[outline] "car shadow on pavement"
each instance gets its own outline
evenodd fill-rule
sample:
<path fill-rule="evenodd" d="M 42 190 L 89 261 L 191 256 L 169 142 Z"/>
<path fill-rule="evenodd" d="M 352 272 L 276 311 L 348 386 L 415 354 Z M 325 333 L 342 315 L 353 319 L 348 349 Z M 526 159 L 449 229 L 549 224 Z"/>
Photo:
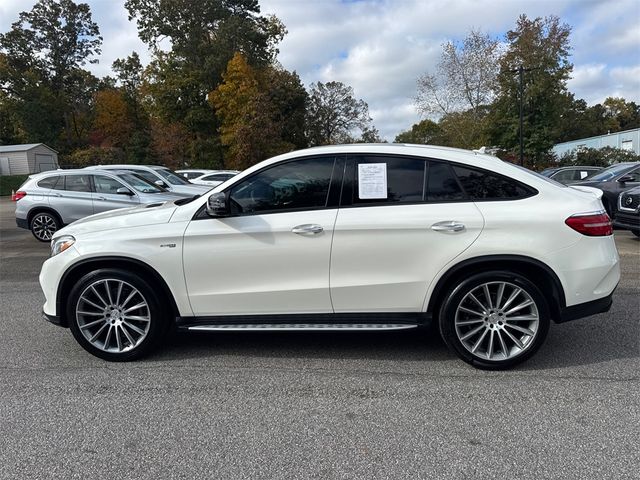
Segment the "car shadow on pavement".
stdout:
<path fill-rule="evenodd" d="M 160 361 L 182 360 L 195 357 L 206 358 L 229 355 L 253 357 L 326 359 L 429 361 L 445 361 L 455 358 L 447 349 L 437 332 L 429 327 L 424 329 L 400 332 L 201 332 L 175 333 L 152 359 Z"/>

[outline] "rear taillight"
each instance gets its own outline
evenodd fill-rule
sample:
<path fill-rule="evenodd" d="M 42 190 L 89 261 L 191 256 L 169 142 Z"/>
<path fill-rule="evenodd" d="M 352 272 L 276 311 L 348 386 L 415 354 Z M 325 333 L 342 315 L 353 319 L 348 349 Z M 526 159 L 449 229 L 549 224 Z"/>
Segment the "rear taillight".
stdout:
<path fill-rule="evenodd" d="M 15 201 L 17 201 L 21 199 L 27 195 L 27 192 L 23 191 L 17 191 L 14 196 Z"/>
<path fill-rule="evenodd" d="M 574 230 L 586 236 L 607 236 L 612 235 L 613 231 L 611 220 L 605 211 L 600 212 L 594 212 L 574 215 L 566 219 L 565 223 Z"/>

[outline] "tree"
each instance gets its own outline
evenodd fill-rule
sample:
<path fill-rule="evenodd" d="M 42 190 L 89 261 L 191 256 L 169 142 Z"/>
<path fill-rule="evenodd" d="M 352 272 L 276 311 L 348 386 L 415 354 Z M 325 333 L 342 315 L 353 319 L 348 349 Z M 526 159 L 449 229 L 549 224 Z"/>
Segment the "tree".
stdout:
<path fill-rule="evenodd" d="M 114 89 L 105 89 L 96 93 L 95 100 L 95 119 L 93 124 L 94 132 L 93 138 L 100 146 L 125 148 L 128 145 L 133 123 L 127 103 L 121 91 Z"/>
<path fill-rule="evenodd" d="M 371 122 L 368 111 L 368 104 L 362 100 L 357 100 L 354 96 L 353 88 L 340 82 L 333 81 L 325 84 L 319 82 L 311 84 L 311 89 L 307 111 L 306 123 L 307 127 L 307 136 L 311 145 L 321 145 L 352 142 L 354 130 L 359 129 L 364 132 Z"/>
<path fill-rule="evenodd" d="M 273 101 L 277 96 L 272 97 L 266 93 L 259 79 L 259 75 L 247 62 L 243 55 L 236 53 L 229 63 L 223 76 L 224 80 L 208 97 L 221 120 L 220 130 L 222 143 L 227 149 L 225 156 L 225 165 L 229 168 L 244 169 L 272 155 L 292 150 L 295 146 L 282 139 L 282 116 L 277 104 Z M 263 81 L 272 81 L 277 77 L 275 73 L 262 74 Z"/>
<path fill-rule="evenodd" d="M 499 62 L 501 51 L 498 40 L 475 30 L 471 30 L 467 37 L 461 42 L 450 41 L 443 44 L 441 58 L 434 72 L 426 73 L 418 79 L 418 93 L 416 99 L 416 106 L 421 114 L 438 118 L 446 117 L 453 127 L 450 145 L 463 148 L 475 148 L 484 142 L 485 123 L 487 107 L 494 99 L 497 85 L 496 80 L 499 69 Z"/>
<path fill-rule="evenodd" d="M 418 80 L 418 93 L 415 101 L 419 111 L 424 114 L 440 116 L 456 112 L 471 110 L 475 114 L 483 107 L 490 104 L 495 95 L 496 87 L 495 81 L 499 70 L 498 62 L 501 54 L 498 40 L 475 30 L 471 30 L 467 37 L 461 42 L 449 41 L 442 45 L 442 51 L 440 60 L 434 72 L 422 75 Z"/>
<path fill-rule="evenodd" d="M 589 148 L 585 148 L 565 153 L 559 160 L 557 164 L 564 166 L 572 165 L 599 166 L 605 167 L 616 163 L 629 162 L 636 162 L 640 161 L 640 156 L 633 151 L 629 151 L 607 146 L 599 149 Z"/>
<path fill-rule="evenodd" d="M 140 38 L 150 46 L 154 52 L 153 60 L 146 70 L 144 90 L 150 115 L 169 124 L 179 123 L 190 135 L 188 151 L 190 163 L 204 165 L 222 162 L 222 150 L 217 138 L 211 138 L 212 132 L 217 132 L 219 127 L 218 118 L 206 96 L 222 82 L 222 75 L 235 52 L 241 52 L 251 66 L 264 66 L 272 62 L 277 52 L 275 47 L 285 34 L 284 25 L 275 17 L 261 16 L 257 0 L 202 0 L 197 2 L 190 0 L 127 0 L 125 4 L 131 20 L 136 19 Z M 163 51 L 159 44 L 166 39 L 171 47 L 169 51 Z"/>
<path fill-rule="evenodd" d="M 91 97 L 92 91 L 97 84 L 97 79 L 81 68 L 88 63 L 98 62 L 94 57 L 99 54 L 102 41 L 97 24 L 92 21 L 90 9 L 87 4 L 77 4 L 70 0 L 39 0 L 30 11 L 20 13 L 19 20 L 13 23 L 10 31 L 0 35 L 0 50 L 4 55 L 0 67 L 0 89 L 6 92 L 16 109 L 18 121 L 28 137 L 50 142 L 53 146 L 57 146 L 59 136 L 65 143 L 67 150 L 80 143 L 86 131 L 81 124 L 88 124 L 86 117 L 86 99 Z"/>
<path fill-rule="evenodd" d="M 572 99 L 567 90 L 566 83 L 572 70 L 572 65 L 569 61 L 569 41 L 570 27 L 566 24 L 561 24 L 559 18 L 555 16 L 531 19 L 522 14 L 517 21 L 515 29 L 507 32 L 506 37 L 508 44 L 506 53 L 501 57 L 498 79 L 498 94 L 490 114 L 488 124 L 489 138 L 492 143 L 508 150 L 515 151 L 519 144 L 519 82 L 514 70 L 521 66 L 531 70 L 524 74 L 524 96 L 523 100 L 524 122 L 523 132 L 525 156 L 534 162 L 542 159 L 561 135 L 563 126 L 563 115 L 570 107 Z"/>
<path fill-rule="evenodd" d="M 437 140 L 441 130 L 437 123 L 427 119 L 425 119 L 413 125 L 410 130 L 404 131 L 398 134 L 395 138 L 394 142 L 397 143 L 423 144 L 434 144 Z"/>

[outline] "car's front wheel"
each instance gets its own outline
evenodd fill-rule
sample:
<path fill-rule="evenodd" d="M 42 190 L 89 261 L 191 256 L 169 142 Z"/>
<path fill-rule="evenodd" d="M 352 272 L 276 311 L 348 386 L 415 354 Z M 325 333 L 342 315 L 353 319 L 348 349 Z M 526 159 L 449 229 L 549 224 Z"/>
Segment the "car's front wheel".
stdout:
<path fill-rule="evenodd" d="M 442 305 L 439 315 L 440 330 L 445 343 L 465 361 L 477 367 L 487 369 L 501 369 L 508 368 L 525 360 L 535 353 L 546 337 L 550 323 L 547 303 L 538 288 L 526 278 L 518 274 L 502 271 L 497 271 L 478 274 L 464 280 L 452 288 Z"/>
<path fill-rule="evenodd" d="M 117 269 L 102 269 L 87 274 L 81 278 L 70 294 L 67 312 L 71 331 L 76 339 L 84 349 L 96 356 L 111 361 L 126 361 L 136 359 L 150 352 L 160 342 L 167 328 L 167 317 L 161 303 L 152 286 L 140 277 L 130 272 Z"/>

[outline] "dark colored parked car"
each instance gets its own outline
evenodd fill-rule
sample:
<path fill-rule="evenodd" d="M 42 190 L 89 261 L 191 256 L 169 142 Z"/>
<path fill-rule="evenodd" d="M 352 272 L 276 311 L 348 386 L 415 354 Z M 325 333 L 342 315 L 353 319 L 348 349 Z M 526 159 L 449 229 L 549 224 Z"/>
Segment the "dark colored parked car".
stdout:
<path fill-rule="evenodd" d="M 625 191 L 619 195 L 617 206 L 617 210 L 614 222 L 614 226 L 621 229 L 629 230 L 635 235 L 640 237 L 640 187 L 636 187 Z"/>
<path fill-rule="evenodd" d="M 571 185 L 589 186 L 597 188 L 603 191 L 602 203 L 610 217 L 614 218 L 616 211 L 616 207 L 620 193 L 633 187 L 640 186 L 640 162 L 629 162 L 625 163 L 619 163 L 606 168 L 592 176 L 588 180 L 579 182 L 570 182 Z"/>
<path fill-rule="evenodd" d="M 548 168 L 540 172 L 543 176 L 546 176 L 564 184 L 585 180 L 592 175 L 602 170 L 602 167 L 592 166 L 569 166 L 565 167 L 558 167 Z"/>

